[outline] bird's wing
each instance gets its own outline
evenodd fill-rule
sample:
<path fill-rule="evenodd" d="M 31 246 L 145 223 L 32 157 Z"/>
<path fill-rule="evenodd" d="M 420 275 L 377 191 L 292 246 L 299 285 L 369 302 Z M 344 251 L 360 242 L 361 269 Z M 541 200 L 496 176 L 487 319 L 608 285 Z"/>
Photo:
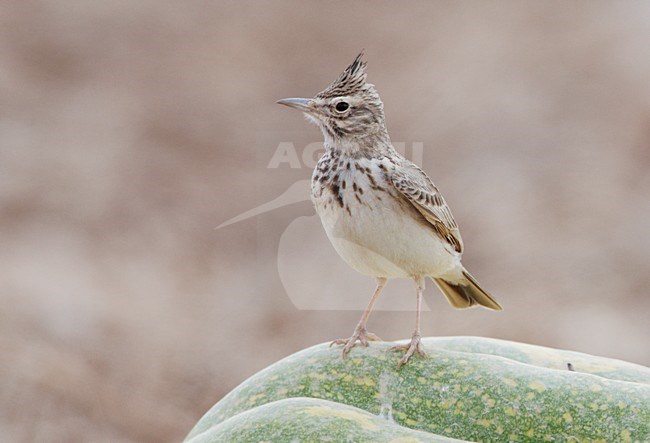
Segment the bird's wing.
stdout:
<path fill-rule="evenodd" d="M 390 177 L 393 185 L 425 218 L 431 225 L 440 237 L 448 242 L 457 252 L 461 253 L 463 249 L 463 244 L 459 229 L 446 202 L 439 191 L 427 175 L 417 166 L 406 159 L 395 168 Z"/>

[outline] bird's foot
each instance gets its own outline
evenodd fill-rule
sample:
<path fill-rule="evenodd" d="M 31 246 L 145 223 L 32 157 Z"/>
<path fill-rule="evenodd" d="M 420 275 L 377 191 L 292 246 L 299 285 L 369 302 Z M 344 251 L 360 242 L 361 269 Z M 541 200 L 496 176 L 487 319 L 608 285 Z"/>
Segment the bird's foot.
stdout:
<path fill-rule="evenodd" d="M 403 345 L 398 345 L 391 348 L 391 350 L 396 351 L 406 351 L 405 355 L 402 357 L 398 363 L 398 369 L 402 366 L 407 363 L 410 358 L 413 354 L 417 354 L 421 356 L 425 356 L 426 355 L 423 348 L 421 344 L 421 336 L 418 334 L 414 334 L 411 339 L 410 343 Z"/>
<path fill-rule="evenodd" d="M 363 346 L 368 346 L 370 341 L 381 341 L 383 340 L 373 333 L 369 332 L 364 328 L 359 328 L 357 327 L 351 337 L 344 339 L 337 339 L 332 341 L 329 346 L 338 345 L 344 345 L 342 352 L 342 356 L 344 360 L 351 349 L 355 346 L 358 340 Z"/>

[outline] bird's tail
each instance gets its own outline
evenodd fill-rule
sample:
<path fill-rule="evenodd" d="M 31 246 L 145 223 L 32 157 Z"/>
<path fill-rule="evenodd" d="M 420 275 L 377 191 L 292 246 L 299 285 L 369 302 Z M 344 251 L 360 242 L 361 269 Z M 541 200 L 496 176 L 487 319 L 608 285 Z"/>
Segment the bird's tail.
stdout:
<path fill-rule="evenodd" d="M 481 288 L 476 280 L 463 268 L 462 275 L 463 277 L 459 283 L 454 283 L 441 278 L 433 278 L 434 281 L 447 298 L 449 302 L 454 308 L 461 309 L 470 307 L 478 304 L 492 310 L 502 310 L 502 307 L 498 304 L 494 298 Z"/>

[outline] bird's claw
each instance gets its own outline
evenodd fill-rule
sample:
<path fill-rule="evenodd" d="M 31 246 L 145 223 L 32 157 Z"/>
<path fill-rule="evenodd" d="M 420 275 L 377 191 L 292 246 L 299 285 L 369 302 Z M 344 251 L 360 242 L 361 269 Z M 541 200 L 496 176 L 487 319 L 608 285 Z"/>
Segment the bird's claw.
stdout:
<path fill-rule="evenodd" d="M 407 363 L 411 356 L 415 354 L 422 356 L 425 356 L 426 354 L 421 344 L 421 335 L 413 335 L 411 339 L 410 343 L 403 345 L 398 345 L 391 348 L 392 351 L 406 351 L 405 355 L 401 358 L 397 365 L 398 369 L 402 366 Z"/>
<path fill-rule="evenodd" d="M 367 347 L 369 345 L 369 341 L 382 341 L 382 339 L 375 334 L 367 331 L 363 328 L 357 328 L 351 337 L 344 339 L 337 339 L 332 341 L 329 346 L 330 347 L 334 345 L 344 345 L 342 352 L 342 357 L 344 361 L 350 351 L 356 344 L 358 340 L 362 345 Z"/>

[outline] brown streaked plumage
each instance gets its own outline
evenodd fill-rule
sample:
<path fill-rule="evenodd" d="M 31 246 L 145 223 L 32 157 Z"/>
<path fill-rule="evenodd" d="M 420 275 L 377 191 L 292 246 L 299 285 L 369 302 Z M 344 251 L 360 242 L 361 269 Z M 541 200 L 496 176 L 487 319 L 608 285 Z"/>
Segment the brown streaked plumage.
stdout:
<path fill-rule="evenodd" d="M 383 104 L 374 86 L 366 81 L 365 64 L 360 53 L 331 85 L 311 99 L 285 99 L 277 102 L 303 111 L 308 119 L 320 128 L 324 136 L 326 151 L 319 161 L 312 178 L 312 199 L 329 239 L 341 257 L 355 270 L 376 278 L 377 287 L 352 336 L 346 339 L 335 340 L 332 344 L 342 344 L 344 359 L 358 341 L 367 346 L 369 340 L 380 339 L 366 330 L 366 324 L 375 302 L 389 278 L 412 278 L 416 287 L 416 326 L 409 344 L 395 347 L 406 351 L 398 366 L 404 365 L 413 354 L 424 354 L 420 342 L 420 310 L 425 278 L 431 277 L 454 307 L 463 308 L 478 305 L 499 311 L 501 307 L 460 264 L 463 244 L 459 229 L 447 204 L 438 189 L 421 169 L 398 153 L 391 144 L 385 124 Z"/>

